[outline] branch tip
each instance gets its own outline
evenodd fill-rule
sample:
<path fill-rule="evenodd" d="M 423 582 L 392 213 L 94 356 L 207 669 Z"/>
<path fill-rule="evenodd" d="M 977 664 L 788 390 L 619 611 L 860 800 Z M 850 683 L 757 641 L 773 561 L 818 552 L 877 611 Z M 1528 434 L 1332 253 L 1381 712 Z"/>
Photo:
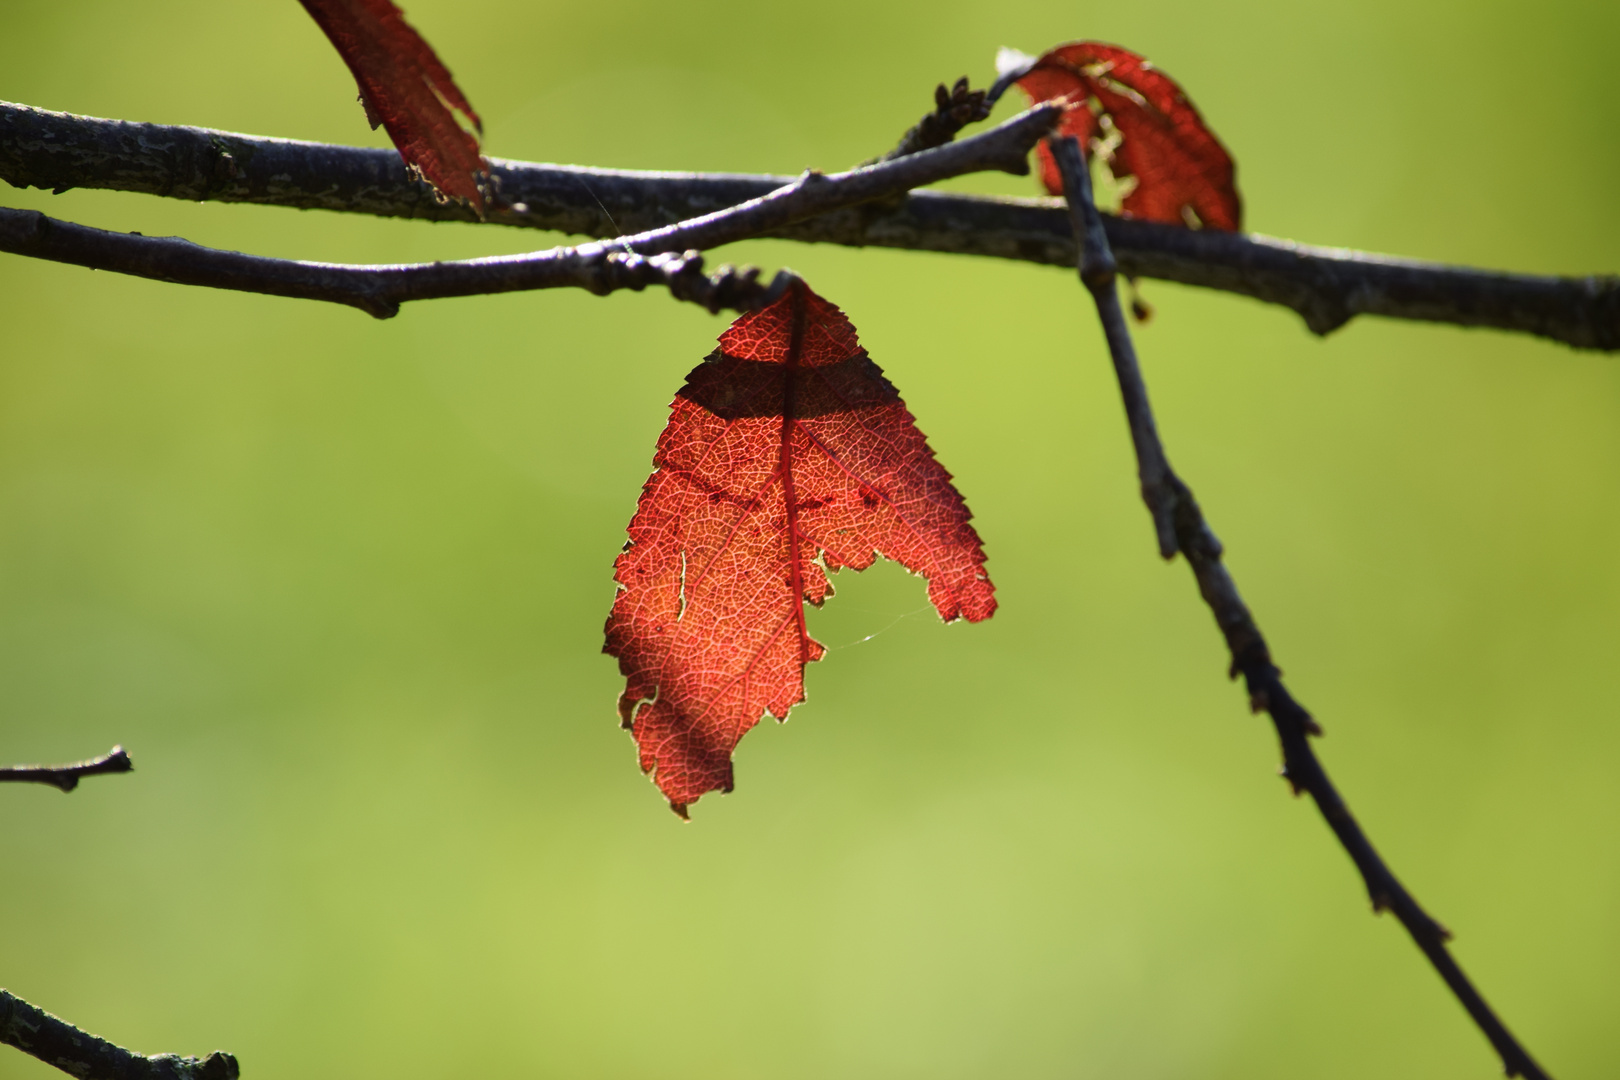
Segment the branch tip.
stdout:
<path fill-rule="evenodd" d="M 986 94 L 986 106 L 991 109 L 1010 87 L 1030 71 L 1038 61 L 1038 58 L 1009 47 L 1003 46 L 998 50 L 995 60 L 995 65 L 998 77 Z"/>
<path fill-rule="evenodd" d="M 132 759 L 121 745 L 115 745 L 107 754 L 80 762 L 57 766 L 25 765 L 0 768 L 0 782 L 31 782 L 53 786 L 65 793 L 75 790 L 81 778 L 86 776 L 129 772 L 133 770 Z"/>

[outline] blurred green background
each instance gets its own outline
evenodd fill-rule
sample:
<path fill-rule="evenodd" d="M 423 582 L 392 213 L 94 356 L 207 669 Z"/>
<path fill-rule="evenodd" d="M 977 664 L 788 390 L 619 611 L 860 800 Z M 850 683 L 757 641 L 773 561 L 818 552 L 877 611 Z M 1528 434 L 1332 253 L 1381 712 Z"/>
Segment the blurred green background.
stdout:
<path fill-rule="evenodd" d="M 810 618 L 831 655 L 808 672 L 809 702 L 742 743 L 735 795 L 705 798 L 683 826 L 642 776 L 612 708 L 622 681 L 599 650 L 617 554 L 671 396 L 725 323 L 660 295 L 537 294 L 414 305 L 384 324 L 348 309 L 176 287 L 0 256 L 0 760 L 62 761 L 127 744 L 140 771 L 79 789 L 0 788 L 0 986 L 143 1052 L 233 1050 L 250 1078 L 607 1077 L 1493 1077 L 1495 1058 L 1392 919 L 1371 917 L 1357 877 L 1312 808 L 1287 797 L 1267 723 L 1249 715 L 1185 568 L 1157 560 L 1100 334 L 1072 274 L 994 261 L 758 243 L 722 255 L 795 268 L 850 314 L 974 508 L 1003 606 L 987 625 L 941 627 L 917 582 L 890 565 L 837 579 L 840 596 Z M 1620 568 L 1620 359 L 1493 333 L 1365 320 L 1319 341 L 1288 311 L 1149 281 L 1158 316 L 1138 337 L 1172 456 L 1199 493 L 1295 689 L 1328 729 L 1320 751 L 1376 841 L 1424 902 L 1457 932 L 1459 958 L 1550 1071 L 1567 1079 L 1620 1073 Z M 978 4 L 529 3 L 415 0 L 406 6 L 485 116 L 492 155 L 617 166 L 775 171 L 842 167 L 883 150 L 924 111 L 936 80 L 990 76 L 993 51 L 1096 36 L 1144 51 L 1185 84 L 1237 158 L 1252 229 L 1304 241 L 1536 272 L 1620 271 L 1620 8 L 1609 2 Z M 0 98 L 96 115 L 375 145 L 342 65 L 297 4 L 2 0 Z M 5 201 L 93 224 L 287 256 L 375 262 L 516 251 L 553 242 L 534 233 L 75 192 L 0 191 Z M 0 1048 L 0 1077 L 44 1080 L 53 1070 Z M 1028 194 L 1029 179 L 976 176 L 963 189 Z"/>

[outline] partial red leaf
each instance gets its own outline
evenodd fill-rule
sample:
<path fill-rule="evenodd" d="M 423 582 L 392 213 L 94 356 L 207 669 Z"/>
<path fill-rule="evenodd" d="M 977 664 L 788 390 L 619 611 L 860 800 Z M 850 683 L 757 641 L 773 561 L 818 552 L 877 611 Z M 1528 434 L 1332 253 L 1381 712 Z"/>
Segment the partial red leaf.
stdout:
<path fill-rule="evenodd" d="M 1068 97 L 1080 104 L 1062 120 L 1061 133 L 1078 137 L 1090 151 L 1090 140 L 1098 134 L 1102 114 L 1109 117 L 1122 138 L 1111 165 L 1116 176 L 1135 176 L 1137 184 L 1121 203 L 1124 215 L 1160 222 L 1190 224 L 1189 213 L 1200 226 L 1236 232 L 1241 226 L 1241 203 L 1235 184 L 1233 161 L 1181 88 L 1146 59 L 1118 46 L 1086 41 L 1062 45 L 1045 53 L 1017 83 L 1036 102 Z M 1062 179 L 1044 141 L 1038 148 L 1041 177 L 1049 193 L 1062 194 Z"/>
<path fill-rule="evenodd" d="M 781 721 L 803 697 L 803 666 L 824 653 L 806 631 L 804 602 L 820 605 L 833 592 L 827 574 L 842 567 L 865 570 L 880 554 L 927 578 L 929 598 L 943 619 L 985 620 L 997 607 L 970 514 L 896 391 L 859 345 L 854 328 L 840 310 L 800 284 L 767 308 L 738 319 L 678 393 L 614 573 L 621 587 L 606 626 L 605 652 L 617 657 L 627 684 L 618 711 L 639 746 L 640 760 L 678 813 L 706 792 L 733 790 L 732 750 L 767 712 Z"/>
<path fill-rule="evenodd" d="M 300 0 L 331 41 L 357 80 L 362 100 L 373 127 L 384 126 L 406 164 L 418 170 L 442 195 L 467 200 L 482 214 L 483 201 L 477 180 L 488 167 L 480 156 L 478 140 L 458 123 L 452 109 L 460 112 L 481 133 L 481 121 L 431 47 L 404 19 L 401 10 L 388 0 Z"/>

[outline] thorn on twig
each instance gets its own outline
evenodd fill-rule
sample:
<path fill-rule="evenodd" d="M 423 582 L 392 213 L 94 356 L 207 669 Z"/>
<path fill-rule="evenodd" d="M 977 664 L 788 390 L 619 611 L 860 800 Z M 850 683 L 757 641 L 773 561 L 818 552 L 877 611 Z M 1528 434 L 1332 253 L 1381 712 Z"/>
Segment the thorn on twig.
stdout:
<path fill-rule="evenodd" d="M 1286 763 L 1278 767 L 1277 775 L 1289 785 L 1291 795 L 1296 799 L 1307 793 L 1308 789 L 1304 782 L 1293 776 Z"/>

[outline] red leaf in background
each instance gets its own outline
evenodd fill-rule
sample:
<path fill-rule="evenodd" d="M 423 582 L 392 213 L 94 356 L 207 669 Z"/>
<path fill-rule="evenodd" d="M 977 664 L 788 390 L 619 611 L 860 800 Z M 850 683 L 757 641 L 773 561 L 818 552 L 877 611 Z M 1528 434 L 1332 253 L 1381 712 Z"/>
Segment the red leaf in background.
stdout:
<path fill-rule="evenodd" d="M 1079 138 L 1090 154 L 1090 141 L 1101 128 L 1101 115 L 1107 115 L 1122 138 L 1111 165 L 1116 176 L 1135 176 L 1137 183 L 1121 203 L 1125 215 L 1165 223 L 1190 224 L 1187 211 L 1204 227 L 1236 232 L 1241 226 L 1241 202 L 1235 186 L 1233 161 L 1178 85 L 1145 58 L 1117 46 L 1087 41 L 1058 46 L 1044 54 L 1017 83 L 1036 103 L 1072 95 L 1080 105 L 1065 115 L 1059 131 Z M 1062 180 L 1045 142 L 1038 147 L 1041 178 L 1050 193 L 1062 195 Z M 1087 97 L 1100 104 L 1100 114 L 1088 107 Z"/>
<path fill-rule="evenodd" d="M 401 10 L 388 0 L 300 0 L 336 48 L 356 78 L 370 124 L 384 126 L 407 165 L 416 168 L 442 195 L 467 200 L 483 215 L 483 200 L 478 185 L 478 174 L 488 171 L 476 138 L 458 123 L 452 109 L 464 115 L 481 133 L 481 121 L 430 46 L 405 21 Z"/>
<path fill-rule="evenodd" d="M 804 601 L 819 606 L 832 592 L 827 571 L 868 568 L 880 554 L 927 578 L 930 601 L 945 621 L 987 619 L 997 607 L 970 514 L 895 390 L 858 344 L 855 329 L 839 309 L 799 283 L 770 307 L 738 319 L 678 393 L 614 573 L 621 587 L 606 626 L 605 652 L 617 657 L 627 683 L 618 710 L 639 745 L 640 759 L 678 814 L 707 791 L 733 789 L 731 751 L 766 712 L 780 720 L 803 698 L 803 667 L 825 651 L 805 631 Z"/>

